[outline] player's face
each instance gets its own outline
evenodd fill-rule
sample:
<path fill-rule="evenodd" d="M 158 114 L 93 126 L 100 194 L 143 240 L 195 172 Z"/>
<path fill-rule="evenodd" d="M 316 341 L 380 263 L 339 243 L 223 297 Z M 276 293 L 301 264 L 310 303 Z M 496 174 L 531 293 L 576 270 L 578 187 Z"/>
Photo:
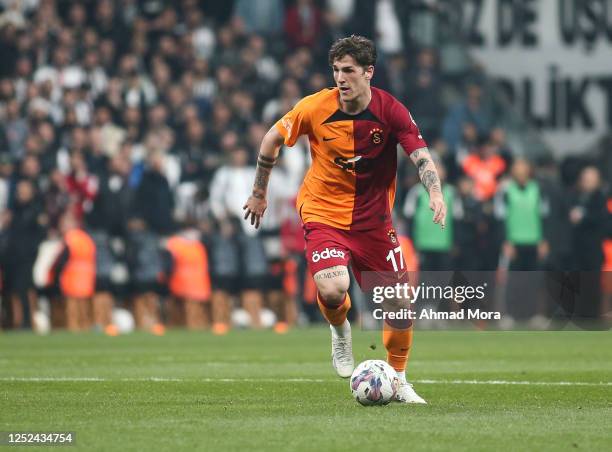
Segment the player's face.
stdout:
<path fill-rule="evenodd" d="M 357 64 L 354 58 L 346 54 L 343 58 L 335 60 L 332 65 L 334 80 L 339 90 L 341 100 L 345 102 L 355 101 L 358 98 L 366 94 L 370 87 L 370 82 L 374 70 L 373 66 L 364 67 Z"/>

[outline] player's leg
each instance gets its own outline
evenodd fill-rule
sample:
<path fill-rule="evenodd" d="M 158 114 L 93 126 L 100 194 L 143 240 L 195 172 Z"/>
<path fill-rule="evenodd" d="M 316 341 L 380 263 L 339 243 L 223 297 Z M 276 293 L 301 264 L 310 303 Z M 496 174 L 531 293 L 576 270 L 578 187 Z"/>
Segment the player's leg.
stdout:
<path fill-rule="evenodd" d="M 206 326 L 206 319 L 204 309 L 204 303 L 198 300 L 188 299 L 183 300 L 184 306 L 184 310 L 186 326 L 188 330 L 203 330 Z"/>
<path fill-rule="evenodd" d="M 65 299 L 58 294 L 55 294 L 51 296 L 50 308 L 51 306 L 51 326 L 53 330 L 66 328 L 66 312 Z"/>
<path fill-rule="evenodd" d="M 320 270 L 314 274 L 314 279 L 317 289 L 317 301 L 322 314 L 327 321 L 334 327 L 340 327 L 345 323 L 351 304 L 348 292 L 350 281 L 347 267 L 343 265 L 337 265 Z"/>
<path fill-rule="evenodd" d="M 317 290 L 317 302 L 323 316 L 329 323 L 332 335 L 332 363 L 338 374 L 342 377 L 350 377 L 354 368 L 354 361 L 352 353 L 352 342 L 350 325 L 347 319 L 347 313 L 351 305 L 350 298 L 347 293 L 350 282 L 348 267 L 350 253 L 346 243 L 346 232 L 326 225 L 315 223 L 308 223 L 304 226 L 306 243 L 306 257 L 310 272 L 313 276 Z"/>
<path fill-rule="evenodd" d="M 157 293 L 152 289 L 143 294 L 145 302 L 145 309 L 148 314 L 148 316 L 153 322 L 150 330 L 152 334 L 160 336 L 165 334 L 165 327 L 161 320 L 159 302 L 159 297 Z"/>
<path fill-rule="evenodd" d="M 80 331 L 88 331 L 92 329 L 93 323 L 93 306 L 91 298 L 83 298 L 79 300 L 78 305 L 79 327 Z"/>
<path fill-rule="evenodd" d="M 289 326 L 287 315 L 288 313 L 288 306 L 290 302 L 290 296 L 284 289 L 283 285 L 285 276 L 285 262 L 279 257 L 270 260 L 269 269 L 269 274 L 266 280 L 266 301 L 269 308 L 273 311 L 276 316 L 276 322 L 274 326 L 274 331 L 279 334 L 284 334 L 288 332 Z"/>
<path fill-rule="evenodd" d="M 11 295 L 12 328 L 17 329 L 22 328 L 24 316 L 24 314 L 21 300 L 18 294 L 15 293 Z"/>
<path fill-rule="evenodd" d="M 219 289 L 215 289 L 212 293 L 211 299 L 212 331 L 214 334 L 223 335 L 229 331 L 231 308 L 230 307 L 230 296 L 227 291 Z"/>
<path fill-rule="evenodd" d="M 258 289 L 252 288 L 243 289 L 241 296 L 243 309 L 249 314 L 251 321 L 251 327 L 254 329 L 262 329 L 261 316 L 261 312 L 263 305 L 263 293 Z"/>
<path fill-rule="evenodd" d="M 93 301 L 93 322 L 96 328 L 98 328 L 102 331 L 111 336 L 115 336 L 119 334 L 117 327 L 112 322 L 112 313 L 114 302 L 112 294 L 105 289 L 94 294 Z"/>
<path fill-rule="evenodd" d="M 171 327 L 184 327 L 185 323 L 184 300 L 174 296 L 170 296 L 167 300 L 166 306 L 167 308 L 169 322 L 168 322 Z"/>
<path fill-rule="evenodd" d="M 317 303 L 323 316 L 330 325 L 332 340 L 332 363 L 338 375 L 344 378 L 349 377 L 354 369 L 354 360 L 352 352 L 352 340 L 350 323 L 347 319 L 347 313 L 351 306 L 351 302 L 348 293 L 350 281 L 347 267 L 343 265 L 338 265 L 323 269 L 314 274 L 314 278 L 317 289 Z"/>
<path fill-rule="evenodd" d="M 393 228 L 388 227 L 351 234 L 353 263 L 353 270 L 357 280 L 365 291 L 370 290 L 375 286 L 393 286 L 399 282 L 400 284 L 409 283 L 407 270 L 401 246 Z M 384 319 L 383 324 L 382 340 L 387 352 L 387 361 L 396 371 L 400 384 L 396 400 L 405 403 L 426 403 L 412 388 L 411 384 L 406 381 L 406 370 L 413 339 L 412 321 L 410 319 L 392 320 Z M 396 313 L 405 312 L 412 307 L 408 298 L 392 298 L 384 301 L 382 306 L 385 313 L 392 312 Z M 369 272 L 366 276 L 363 272 Z"/>
<path fill-rule="evenodd" d="M 140 330 L 145 330 L 149 327 L 148 322 L 146 306 L 146 295 L 140 292 L 134 295 L 132 304 L 133 308 L 133 314 L 135 319 L 136 327 Z"/>
<path fill-rule="evenodd" d="M 75 332 L 79 331 L 79 308 L 78 306 L 79 300 L 73 297 L 65 297 L 65 316 L 66 322 L 65 322 L 67 330 L 71 332 Z"/>

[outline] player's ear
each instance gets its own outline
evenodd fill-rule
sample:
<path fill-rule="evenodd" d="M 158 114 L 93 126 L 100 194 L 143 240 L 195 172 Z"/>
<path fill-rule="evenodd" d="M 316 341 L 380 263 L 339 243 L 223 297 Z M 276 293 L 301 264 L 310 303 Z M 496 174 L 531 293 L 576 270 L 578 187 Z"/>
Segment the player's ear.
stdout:
<path fill-rule="evenodd" d="M 369 81 L 371 80 L 374 74 L 374 66 L 370 65 L 365 68 L 365 78 Z"/>

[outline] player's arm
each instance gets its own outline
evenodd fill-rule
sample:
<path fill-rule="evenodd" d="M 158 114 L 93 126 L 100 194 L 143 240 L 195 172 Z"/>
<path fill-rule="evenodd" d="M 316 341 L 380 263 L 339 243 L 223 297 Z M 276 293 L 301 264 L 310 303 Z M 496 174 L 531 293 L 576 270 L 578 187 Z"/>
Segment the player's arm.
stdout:
<path fill-rule="evenodd" d="M 284 141 L 284 137 L 279 132 L 274 125 L 263 138 L 258 156 L 255 178 L 252 193 L 243 207 L 245 211 L 245 221 L 250 218 L 251 224 L 258 228 L 267 206 L 266 196 L 270 176 L 279 154 L 280 148 Z"/>
<path fill-rule="evenodd" d="M 430 153 L 426 147 L 414 150 L 409 156 L 417 168 L 420 179 L 430 196 L 430 207 L 434 213 L 433 219 L 434 223 L 439 224 L 444 228 L 446 216 L 446 205 L 442 194 L 441 183 L 437 170 Z"/>

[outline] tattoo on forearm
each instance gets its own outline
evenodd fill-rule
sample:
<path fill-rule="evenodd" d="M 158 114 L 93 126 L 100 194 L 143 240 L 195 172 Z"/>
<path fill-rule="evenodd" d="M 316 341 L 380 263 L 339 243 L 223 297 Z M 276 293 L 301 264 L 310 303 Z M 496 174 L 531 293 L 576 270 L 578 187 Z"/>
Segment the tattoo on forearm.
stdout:
<path fill-rule="evenodd" d="M 256 171 L 254 186 L 254 194 L 256 190 L 260 190 L 264 193 L 266 192 L 270 175 L 271 173 L 271 169 L 260 167 L 262 166 L 258 165 Z"/>
<path fill-rule="evenodd" d="M 436 173 L 432 170 L 426 170 L 421 176 L 421 180 L 423 184 L 429 193 L 436 192 L 441 192 L 440 181 Z"/>
<path fill-rule="evenodd" d="M 337 271 L 330 271 L 328 272 L 315 275 L 315 279 L 317 280 L 330 279 L 338 277 L 347 275 L 348 274 L 346 270 L 339 270 Z"/>
<path fill-rule="evenodd" d="M 423 173 L 425 170 L 428 164 L 429 160 L 425 158 L 422 158 L 417 161 L 416 166 L 418 171 L 419 177 L 422 177 Z"/>
<path fill-rule="evenodd" d="M 431 156 L 426 148 L 421 148 L 421 149 L 413 151 L 410 156 L 416 167 L 421 181 L 430 195 L 434 192 L 441 192 L 441 183 L 437 173 L 436 168 Z"/>
<path fill-rule="evenodd" d="M 270 174 L 276 162 L 276 158 L 269 157 L 259 154 L 257 160 L 257 164 L 254 187 L 253 190 L 253 196 L 264 200 L 267 189 Z"/>

